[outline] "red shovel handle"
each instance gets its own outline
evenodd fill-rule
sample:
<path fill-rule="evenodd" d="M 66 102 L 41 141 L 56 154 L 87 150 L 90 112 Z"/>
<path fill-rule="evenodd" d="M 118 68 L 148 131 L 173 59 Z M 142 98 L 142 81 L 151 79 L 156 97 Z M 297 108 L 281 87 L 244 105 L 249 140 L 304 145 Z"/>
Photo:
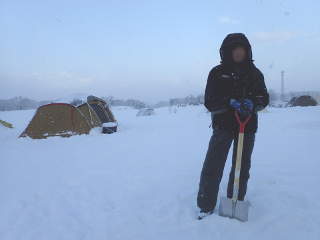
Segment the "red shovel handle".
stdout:
<path fill-rule="evenodd" d="M 251 116 L 250 114 L 243 122 L 242 120 L 241 122 L 240 117 L 237 111 L 235 111 L 235 115 L 236 119 L 239 124 L 239 133 L 244 133 L 245 127 L 249 120 L 250 120 Z"/>

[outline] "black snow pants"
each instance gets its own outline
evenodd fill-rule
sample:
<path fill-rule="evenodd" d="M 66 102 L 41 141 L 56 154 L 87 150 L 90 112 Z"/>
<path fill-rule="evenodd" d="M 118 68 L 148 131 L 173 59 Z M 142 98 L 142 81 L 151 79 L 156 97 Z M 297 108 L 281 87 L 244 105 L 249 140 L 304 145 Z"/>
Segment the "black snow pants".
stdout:
<path fill-rule="evenodd" d="M 233 192 L 234 173 L 236 157 L 238 135 L 228 130 L 214 129 L 213 134 L 210 140 L 208 149 L 202 170 L 201 175 L 197 200 L 198 207 L 203 211 L 207 212 L 213 210 L 216 205 L 220 183 L 222 178 L 224 168 L 227 157 L 232 142 L 233 140 L 233 148 L 232 167 L 230 172 L 227 193 L 228 198 L 232 198 Z M 253 150 L 255 138 L 255 133 L 245 133 L 244 140 L 242 159 L 238 200 L 244 200 L 247 189 L 247 184 L 249 177 L 249 172 L 251 164 L 251 155 Z"/>

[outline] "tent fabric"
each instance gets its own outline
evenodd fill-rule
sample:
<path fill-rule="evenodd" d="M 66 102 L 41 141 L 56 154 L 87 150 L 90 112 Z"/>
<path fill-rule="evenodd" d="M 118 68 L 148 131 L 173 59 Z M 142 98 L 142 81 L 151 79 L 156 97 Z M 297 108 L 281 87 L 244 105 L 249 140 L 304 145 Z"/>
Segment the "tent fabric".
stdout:
<path fill-rule="evenodd" d="M 87 134 L 90 132 L 91 128 L 90 124 L 87 120 L 85 116 L 74 106 L 69 104 L 61 103 L 52 103 L 39 107 L 31 121 L 20 137 L 29 137 L 35 139 L 39 139 L 46 138 L 52 136 L 59 136 L 68 137 L 74 135 Z"/>
<path fill-rule="evenodd" d="M 108 132 L 117 132 L 117 122 L 108 106 L 104 100 L 93 96 L 88 96 L 88 102 L 76 107 L 72 105 L 64 103 L 55 103 L 44 105 L 38 108 L 34 116 L 27 127 L 19 137 L 29 137 L 35 139 L 40 139 L 52 136 L 59 136 L 68 137 L 73 135 L 88 134 L 93 127 L 102 127 L 102 133 L 108 130 L 111 130 Z M 103 127 L 103 123 L 108 123 L 113 122 L 116 126 L 111 128 Z"/>
<path fill-rule="evenodd" d="M 106 111 L 109 118 L 111 122 L 116 122 L 116 120 L 114 116 L 109 107 L 106 106 L 105 108 L 105 112 Z"/>
<path fill-rule="evenodd" d="M 102 123 L 99 118 L 95 111 L 92 108 L 88 103 L 85 103 L 77 107 L 80 111 L 84 115 L 91 125 L 92 128 L 96 127 L 101 126 Z"/>
<path fill-rule="evenodd" d="M 88 103 L 95 102 L 99 102 L 103 104 L 104 105 L 106 105 L 106 101 L 102 99 L 92 95 L 91 95 L 87 97 L 87 101 Z"/>
<path fill-rule="evenodd" d="M 103 99 L 93 96 L 88 96 L 87 99 L 88 104 L 92 107 L 97 114 L 102 123 L 111 122 L 116 122 L 116 120 L 107 103 Z"/>
<path fill-rule="evenodd" d="M 97 98 L 91 98 L 90 100 L 88 96 L 88 103 L 93 110 L 95 111 L 99 118 L 102 124 L 102 133 L 106 134 L 110 134 L 116 132 L 117 130 L 117 122 L 113 114 L 106 103 L 107 102 L 101 101 Z M 108 123 L 113 123 L 113 125 L 112 126 L 106 125 Z"/>
<path fill-rule="evenodd" d="M 89 104 L 91 108 L 95 111 L 99 118 L 102 124 L 102 133 L 109 134 L 116 132 L 118 128 L 118 125 L 116 120 L 112 113 L 107 104 L 100 101 L 96 101 L 96 98 L 95 101 L 91 101 Z"/>
<path fill-rule="evenodd" d="M 111 122 L 111 120 L 108 115 L 107 111 L 105 109 L 101 104 L 95 103 L 91 103 L 90 105 L 94 111 L 95 111 L 99 118 L 102 123 Z"/>

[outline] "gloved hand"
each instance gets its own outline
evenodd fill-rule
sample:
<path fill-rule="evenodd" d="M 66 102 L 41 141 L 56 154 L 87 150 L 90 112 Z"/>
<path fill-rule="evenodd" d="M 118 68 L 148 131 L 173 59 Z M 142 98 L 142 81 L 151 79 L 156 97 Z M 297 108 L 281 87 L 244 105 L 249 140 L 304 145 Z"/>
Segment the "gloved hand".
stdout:
<path fill-rule="evenodd" d="M 254 106 L 253 102 L 249 99 L 244 99 L 243 101 L 239 101 L 235 99 L 230 99 L 230 106 L 237 111 L 240 115 L 245 116 L 250 115 L 253 110 Z"/>
<path fill-rule="evenodd" d="M 252 100 L 248 99 L 244 99 L 242 104 L 246 111 L 247 110 L 248 112 L 252 112 L 254 108 L 254 104 Z"/>
<path fill-rule="evenodd" d="M 232 108 L 233 108 L 240 113 L 241 111 L 241 104 L 242 106 L 241 102 L 235 99 L 230 99 L 230 103 L 229 103 Z"/>

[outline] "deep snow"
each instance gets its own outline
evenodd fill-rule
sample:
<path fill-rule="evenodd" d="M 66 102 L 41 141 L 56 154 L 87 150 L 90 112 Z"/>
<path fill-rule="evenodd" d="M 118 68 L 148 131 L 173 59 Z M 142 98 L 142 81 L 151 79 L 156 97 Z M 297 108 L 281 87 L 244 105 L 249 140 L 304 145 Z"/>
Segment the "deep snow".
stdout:
<path fill-rule="evenodd" d="M 320 239 L 320 192 L 319 188 L 320 176 L 319 140 L 320 132 L 320 107 L 293 108 L 281 109 L 269 108 L 268 112 L 259 114 L 260 124 L 253 155 L 251 175 L 247 197 L 251 204 L 249 222 L 245 223 L 213 215 L 201 221 L 197 221 L 196 197 L 200 172 L 212 131 L 209 127 L 210 117 L 203 107 L 187 107 L 178 109 L 176 113 L 166 108 L 156 109 L 156 115 L 145 117 L 136 117 L 137 110 L 125 108 L 112 109 L 119 122 L 119 132 L 111 135 L 103 135 L 93 131 L 89 136 L 76 136 L 68 138 L 55 137 L 44 140 L 21 139 L 17 138 L 32 117 L 34 110 L 24 111 L 0 112 L 0 119 L 14 123 L 15 129 L 0 128 L 0 240 L 61 240 L 167 239 L 202 239 L 289 239 Z M 224 175 L 220 191 L 223 196 L 226 192 L 227 174 Z M 225 172 L 230 170 L 230 158 Z"/>

